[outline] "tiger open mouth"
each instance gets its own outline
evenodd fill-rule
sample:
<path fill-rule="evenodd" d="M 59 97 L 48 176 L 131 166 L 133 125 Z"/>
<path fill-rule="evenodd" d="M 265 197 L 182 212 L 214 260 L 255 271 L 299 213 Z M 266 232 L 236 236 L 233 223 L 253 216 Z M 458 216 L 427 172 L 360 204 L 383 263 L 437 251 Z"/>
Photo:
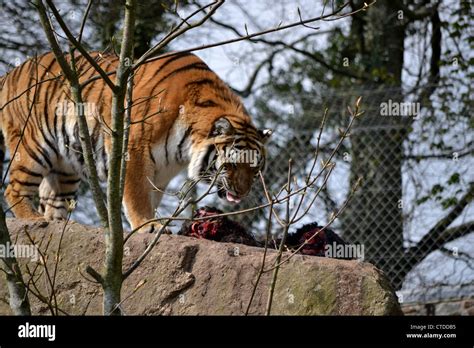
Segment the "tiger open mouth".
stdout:
<path fill-rule="evenodd" d="M 236 204 L 240 203 L 242 198 L 229 191 L 224 188 L 222 188 L 218 190 L 218 194 L 219 198 L 224 199 L 224 198 L 229 202 Z"/>

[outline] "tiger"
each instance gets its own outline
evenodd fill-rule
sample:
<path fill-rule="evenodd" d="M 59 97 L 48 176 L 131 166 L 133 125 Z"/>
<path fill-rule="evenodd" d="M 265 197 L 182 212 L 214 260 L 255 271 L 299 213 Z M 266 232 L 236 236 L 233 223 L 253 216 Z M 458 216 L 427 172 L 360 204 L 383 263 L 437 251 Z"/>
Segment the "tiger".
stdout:
<path fill-rule="evenodd" d="M 212 181 L 219 198 L 234 204 L 247 196 L 259 172 L 264 169 L 266 160 L 266 143 L 273 131 L 257 129 L 239 96 L 198 56 L 189 52 L 172 52 L 147 62 L 133 73 L 133 100 L 130 109 L 128 148 L 122 154 L 127 162 L 123 193 L 123 210 L 132 230 L 143 232 L 156 232 L 162 225 L 156 221 L 156 213 L 166 188 L 171 179 L 186 168 L 188 177 L 192 180 Z M 7 74 L 0 80 L 0 117 L 2 136 L 12 158 L 9 164 L 9 181 L 4 194 L 6 202 L 17 218 L 47 221 L 65 219 L 82 180 L 88 180 L 81 148 L 79 129 L 69 86 L 52 52 L 30 59 Z M 87 122 L 98 176 L 101 181 L 106 181 L 111 150 L 111 117 L 112 91 L 103 79 L 97 78 L 97 71 L 82 55 L 73 56 L 82 87 L 83 111 Z M 103 70 L 112 77 L 119 64 L 117 55 L 91 51 L 91 56 Z M 248 152 L 253 156 L 237 156 Z M 69 63 L 72 56 L 64 55 Z"/>

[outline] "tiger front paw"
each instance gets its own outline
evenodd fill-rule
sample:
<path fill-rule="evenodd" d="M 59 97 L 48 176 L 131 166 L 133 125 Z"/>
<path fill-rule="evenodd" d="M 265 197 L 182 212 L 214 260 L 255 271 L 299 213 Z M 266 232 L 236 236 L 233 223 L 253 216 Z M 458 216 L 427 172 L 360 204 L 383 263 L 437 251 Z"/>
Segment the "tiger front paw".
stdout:
<path fill-rule="evenodd" d="M 163 227 L 163 224 L 156 222 L 151 222 L 147 224 L 138 229 L 138 233 L 160 233 L 161 230 L 161 234 L 171 234 L 171 232 L 167 227 Z"/>
<path fill-rule="evenodd" d="M 29 218 L 34 226 L 41 228 L 47 227 L 49 225 L 49 221 L 43 216 L 40 215 Z"/>

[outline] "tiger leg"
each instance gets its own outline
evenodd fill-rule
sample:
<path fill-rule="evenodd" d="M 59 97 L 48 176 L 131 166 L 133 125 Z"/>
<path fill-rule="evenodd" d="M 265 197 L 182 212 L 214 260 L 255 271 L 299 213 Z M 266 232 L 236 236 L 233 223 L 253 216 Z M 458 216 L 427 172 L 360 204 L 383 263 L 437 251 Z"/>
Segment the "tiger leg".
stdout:
<path fill-rule="evenodd" d="M 80 179 L 77 175 L 60 172 L 51 172 L 43 180 L 39 188 L 40 203 L 39 208 L 39 212 L 43 214 L 46 220 L 61 220 L 66 219 L 69 209 L 72 203 L 76 198 L 76 194 L 80 183 Z"/>
<path fill-rule="evenodd" d="M 142 153 L 130 154 L 130 160 L 127 164 L 126 177 L 125 181 L 123 202 L 127 218 L 133 231 L 149 220 L 154 219 L 154 205 L 156 204 L 161 193 L 153 192 L 154 188 L 149 181 L 153 182 L 155 175 L 155 169 L 153 161 L 149 156 Z M 152 222 L 140 228 L 139 232 L 157 232 L 161 228 L 161 224 L 157 222 Z"/>
<path fill-rule="evenodd" d="M 20 148 L 16 153 L 11 163 L 10 174 L 10 181 L 5 191 L 5 199 L 14 214 L 17 218 L 34 219 L 42 219 L 42 215 L 37 211 L 34 205 L 33 199 L 38 192 L 43 176 L 47 173 L 47 169 L 29 156 L 27 152 Z"/>

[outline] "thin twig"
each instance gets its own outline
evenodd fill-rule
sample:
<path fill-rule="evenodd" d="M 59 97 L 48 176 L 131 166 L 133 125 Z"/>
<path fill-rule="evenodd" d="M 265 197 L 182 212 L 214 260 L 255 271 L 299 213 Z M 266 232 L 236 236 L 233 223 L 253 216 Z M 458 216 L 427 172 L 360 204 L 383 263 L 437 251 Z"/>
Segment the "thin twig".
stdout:
<path fill-rule="evenodd" d="M 282 237 L 280 243 L 278 253 L 275 262 L 276 266 L 274 267 L 273 272 L 272 278 L 269 290 L 269 295 L 267 300 L 266 313 L 267 317 L 271 314 L 271 310 L 275 288 L 279 270 L 281 257 L 284 249 L 289 228 L 291 224 L 290 215 L 290 198 L 286 202 L 286 210 L 285 223 Z M 286 192 L 289 194 L 291 191 L 292 162 L 290 158 L 288 165 L 288 168 Z M 262 269 L 262 274 L 264 271 Z"/>
<path fill-rule="evenodd" d="M 271 234 L 272 223 L 273 209 L 273 203 L 270 207 L 265 239 L 264 251 L 262 257 L 262 262 L 251 294 L 245 313 L 246 317 L 248 315 L 255 295 L 256 291 L 265 267 L 266 258 L 267 254 L 269 238 Z"/>
<path fill-rule="evenodd" d="M 76 40 L 76 39 L 67 26 L 59 13 L 52 0 L 45 0 L 51 10 L 58 23 L 68 39 L 73 45 L 82 55 L 94 68 L 98 72 L 102 79 L 111 89 L 113 92 L 116 88 L 115 85 L 106 73 L 90 55 L 80 42 Z M 87 16 L 84 17 L 87 18 Z"/>

